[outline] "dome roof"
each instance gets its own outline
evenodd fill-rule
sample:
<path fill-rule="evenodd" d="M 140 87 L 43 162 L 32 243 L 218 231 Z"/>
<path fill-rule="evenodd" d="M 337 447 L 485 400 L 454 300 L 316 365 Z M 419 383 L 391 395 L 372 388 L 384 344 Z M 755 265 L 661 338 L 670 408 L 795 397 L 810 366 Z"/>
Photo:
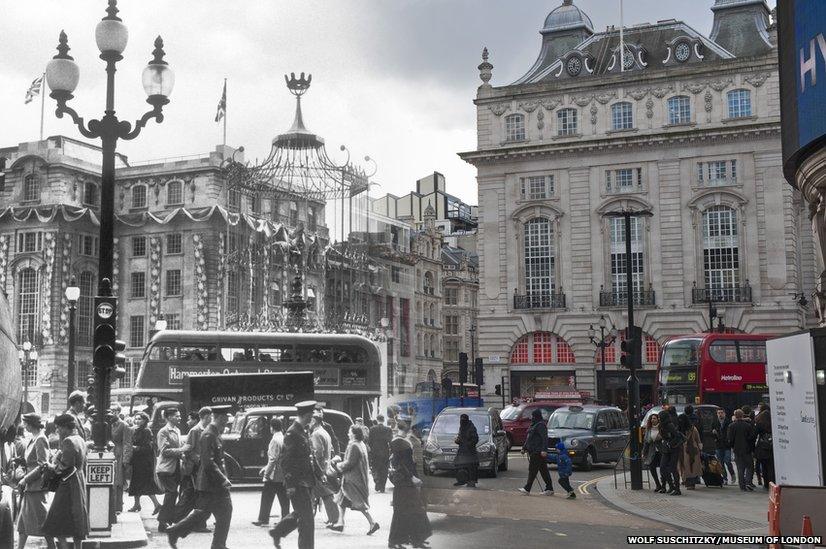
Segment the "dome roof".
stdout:
<path fill-rule="evenodd" d="M 593 32 L 593 25 L 591 19 L 581 10 L 577 7 L 573 5 L 573 0 L 564 0 L 562 5 L 553 10 L 546 18 L 543 29 L 543 33 L 560 31 L 584 27 Z"/>

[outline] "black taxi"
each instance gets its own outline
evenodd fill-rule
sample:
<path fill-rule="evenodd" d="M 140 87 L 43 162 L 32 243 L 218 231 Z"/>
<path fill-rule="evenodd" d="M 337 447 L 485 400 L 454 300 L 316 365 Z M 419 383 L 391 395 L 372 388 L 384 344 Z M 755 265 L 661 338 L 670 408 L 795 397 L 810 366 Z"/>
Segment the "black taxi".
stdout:
<path fill-rule="evenodd" d="M 623 453 L 630 437 L 628 417 L 618 408 L 612 406 L 592 405 L 573 405 L 556 409 L 548 420 L 549 447 L 553 450 L 559 441 L 563 442 L 573 464 L 586 471 L 591 469 L 594 463 L 604 463 L 617 461 Z"/>
<path fill-rule="evenodd" d="M 229 433 L 222 436 L 227 474 L 232 482 L 261 482 L 260 469 L 266 465 L 268 460 L 267 452 L 272 435 L 270 428 L 270 419 L 275 416 L 285 417 L 284 430 L 288 428 L 296 416 L 296 408 L 291 405 L 253 408 L 236 414 Z M 343 454 L 348 441 L 348 431 L 353 423 L 349 415 L 340 411 L 324 409 L 324 421 L 331 425 L 339 445 L 338 453 Z"/>

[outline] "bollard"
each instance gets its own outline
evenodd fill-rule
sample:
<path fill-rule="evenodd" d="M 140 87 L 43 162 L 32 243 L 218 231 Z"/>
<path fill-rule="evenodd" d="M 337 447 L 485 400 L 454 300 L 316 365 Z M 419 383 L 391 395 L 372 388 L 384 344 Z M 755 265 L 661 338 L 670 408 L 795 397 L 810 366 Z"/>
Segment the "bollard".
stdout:
<path fill-rule="evenodd" d="M 810 515 L 803 515 L 803 519 L 801 535 L 805 537 L 809 537 L 813 536 L 813 530 Z M 799 549 L 814 549 L 814 544 L 801 544 Z"/>

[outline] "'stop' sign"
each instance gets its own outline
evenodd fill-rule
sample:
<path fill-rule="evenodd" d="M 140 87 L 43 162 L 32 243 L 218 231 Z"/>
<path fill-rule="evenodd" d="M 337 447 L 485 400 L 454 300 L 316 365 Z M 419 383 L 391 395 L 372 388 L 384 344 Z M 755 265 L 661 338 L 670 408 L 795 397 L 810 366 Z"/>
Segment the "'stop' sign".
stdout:
<path fill-rule="evenodd" d="M 778 0 L 778 32 L 780 56 L 781 103 L 784 171 L 788 181 L 793 182 L 795 173 L 799 165 L 812 151 L 826 143 L 826 3 L 822 0 Z"/>

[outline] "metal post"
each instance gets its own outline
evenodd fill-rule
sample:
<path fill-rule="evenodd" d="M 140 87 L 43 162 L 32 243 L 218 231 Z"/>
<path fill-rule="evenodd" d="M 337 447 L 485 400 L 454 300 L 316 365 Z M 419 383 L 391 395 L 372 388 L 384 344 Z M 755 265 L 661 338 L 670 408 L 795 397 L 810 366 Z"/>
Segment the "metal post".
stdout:
<path fill-rule="evenodd" d="M 597 379 L 597 398 L 600 403 L 604 402 L 605 394 L 604 386 L 605 384 L 605 366 L 606 368 L 605 351 L 606 344 L 605 335 L 605 327 L 600 326 L 601 339 L 600 343 L 601 355 L 601 379 Z"/>
<path fill-rule="evenodd" d="M 505 382 L 506 376 L 501 376 L 501 395 L 502 397 L 503 411 L 506 406 L 505 387 Z"/>
<path fill-rule="evenodd" d="M 76 301 L 69 301 L 69 329 L 68 354 L 67 385 L 67 399 L 76 388 L 76 371 L 75 350 L 76 328 L 75 324 L 76 316 Z"/>
<path fill-rule="evenodd" d="M 29 383 L 28 376 L 28 372 L 30 365 L 30 352 L 25 350 L 24 351 L 24 359 L 22 367 L 23 371 L 23 399 L 24 403 L 28 403 L 29 399 L 28 390 Z"/>
<path fill-rule="evenodd" d="M 631 490 L 642 490 L 642 463 L 640 457 L 639 422 L 639 415 L 637 411 L 639 404 L 639 381 L 636 373 L 638 357 L 634 356 L 631 362 L 630 375 L 628 379 L 628 416 L 630 428 L 630 458 Z M 628 299 L 628 327 L 634 327 L 634 293 L 632 267 L 631 222 L 632 212 L 626 211 L 623 216 L 625 223 L 626 278 Z"/>

